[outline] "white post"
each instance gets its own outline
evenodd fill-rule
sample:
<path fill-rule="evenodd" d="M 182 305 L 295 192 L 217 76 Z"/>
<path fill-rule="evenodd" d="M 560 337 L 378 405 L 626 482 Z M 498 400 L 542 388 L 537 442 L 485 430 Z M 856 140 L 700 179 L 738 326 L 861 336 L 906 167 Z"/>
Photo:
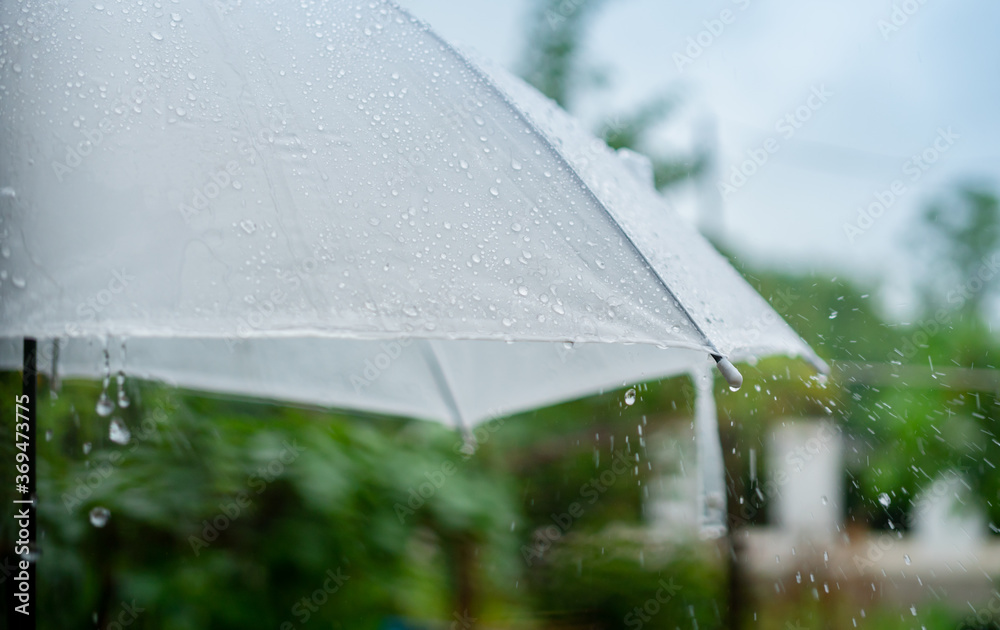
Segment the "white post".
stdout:
<path fill-rule="evenodd" d="M 839 530 L 843 517 L 843 440 L 839 428 L 831 422 L 822 421 L 792 421 L 776 428 L 772 436 L 769 460 L 770 475 L 762 490 L 771 502 L 773 521 L 783 530 L 808 536 L 826 537 Z"/>
<path fill-rule="evenodd" d="M 695 430 L 698 462 L 699 514 L 699 523 L 702 536 L 716 538 L 724 535 L 727 527 L 726 518 L 726 506 L 725 467 L 719 431 L 717 411 L 714 396 L 714 367 L 707 363 L 703 368 L 692 371 L 691 375 L 695 388 Z"/>

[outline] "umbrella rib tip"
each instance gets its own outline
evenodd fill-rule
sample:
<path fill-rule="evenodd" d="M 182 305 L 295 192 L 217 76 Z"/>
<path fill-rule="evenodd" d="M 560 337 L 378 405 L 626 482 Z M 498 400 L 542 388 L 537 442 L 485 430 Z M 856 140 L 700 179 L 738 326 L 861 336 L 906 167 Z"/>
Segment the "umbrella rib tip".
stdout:
<path fill-rule="evenodd" d="M 726 358 L 720 355 L 712 355 L 716 361 L 719 371 L 733 391 L 739 390 L 743 383 L 743 377 L 736 367 Z"/>

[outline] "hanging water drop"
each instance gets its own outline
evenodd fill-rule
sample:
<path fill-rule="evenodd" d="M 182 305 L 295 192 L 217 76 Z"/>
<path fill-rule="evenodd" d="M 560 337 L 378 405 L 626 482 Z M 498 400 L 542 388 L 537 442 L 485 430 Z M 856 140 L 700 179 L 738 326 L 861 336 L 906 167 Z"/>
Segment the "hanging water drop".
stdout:
<path fill-rule="evenodd" d="M 106 390 L 101 393 L 96 405 L 95 409 L 98 415 L 102 417 L 106 417 L 110 415 L 114 409 L 114 405 L 108 395 Z"/>
<path fill-rule="evenodd" d="M 110 380 L 110 356 L 106 343 L 104 349 L 104 376 L 103 380 L 102 391 L 96 405 L 96 411 L 99 416 L 106 417 L 112 413 L 114 406 L 108 395 L 108 391 Z"/>
<path fill-rule="evenodd" d="M 117 403 L 120 408 L 126 408 L 130 406 L 130 401 L 125 390 L 125 376 L 124 371 L 120 370 L 117 376 L 117 384 L 118 388 L 117 393 Z"/>
<path fill-rule="evenodd" d="M 109 437 L 113 443 L 123 445 L 128 444 L 130 440 L 130 431 L 124 423 L 121 418 L 115 417 L 110 421 L 109 430 Z"/>
<path fill-rule="evenodd" d="M 95 527 L 102 528 L 106 525 L 110 517 L 110 511 L 103 507 L 95 507 L 90 511 L 89 516 L 90 523 Z"/>
<path fill-rule="evenodd" d="M 118 372 L 116 377 L 117 385 L 117 403 L 120 408 L 126 408 L 130 406 L 130 401 L 125 390 L 125 384 L 126 378 L 125 374 L 126 354 L 126 342 L 123 340 L 121 344 L 121 367 Z"/>

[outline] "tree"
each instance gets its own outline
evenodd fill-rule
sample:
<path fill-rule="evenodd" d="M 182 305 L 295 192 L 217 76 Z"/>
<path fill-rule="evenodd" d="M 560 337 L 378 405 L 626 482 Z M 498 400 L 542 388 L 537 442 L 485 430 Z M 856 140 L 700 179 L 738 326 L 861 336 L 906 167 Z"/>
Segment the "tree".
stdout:
<path fill-rule="evenodd" d="M 926 311 L 931 314 L 941 308 L 975 318 L 985 314 L 983 308 L 995 294 L 1000 282 L 1000 208 L 996 194 L 981 185 L 965 184 L 958 187 L 933 202 L 926 208 L 917 231 L 919 237 L 927 246 L 919 250 L 923 268 L 918 284 Z"/>
<path fill-rule="evenodd" d="M 604 5 L 604 0 L 539 0 L 533 15 L 526 46 L 522 53 L 521 77 L 565 109 L 571 110 L 573 101 L 584 89 L 598 85 L 598 74 L 581 60 L 582 43 L 589 20 Z M 711 159 L 710 151 L 706 146 L 697 147 L 691 155 L 663 153 L 649 142 L 650 135 L 656 128 L 669 120 L 680 100 L 675 94 L 655 96 L 631 112 L 606 115 L 596 134 L 614 149 L 627 148 L 646 155 L 652 162 L 655 185 L 661 190 L 702 174 L 706 171 Z"/>

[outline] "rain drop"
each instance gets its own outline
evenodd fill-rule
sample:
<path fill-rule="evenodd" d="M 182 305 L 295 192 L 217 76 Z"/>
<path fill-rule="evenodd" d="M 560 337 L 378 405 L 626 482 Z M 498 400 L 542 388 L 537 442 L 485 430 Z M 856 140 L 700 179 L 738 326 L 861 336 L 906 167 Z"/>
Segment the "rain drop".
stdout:
<path fill-rule="evenodd" d="M 122 420 L 117 417 L 111 419 L 109 427 L 109 437 L 111 441 L 117 444 L 124 445 L 129 443 L 131 435 L 129 430 Z"/>
<path fill-rule="evenodd" d="M 82 450 L 85 455 L 87 455 L 91 452 L 92 446 L 93 445 L 89 442 L 85 442 L 82 447 Z"/>
<path fill-rule="evenodd" d="M 95 409 L 98 415 L 102 417 L 107 417 L 112 413 L 114 406 L 109 397 L 106 390 L 101 393 L 96 405 Z"/>
<path fill-rule="evenodd" d="M 879 503 L 884 507 L 889 507 L 891 502 L 890 497 L 885 493 L 881 493 L 878 498 Z"/>
<path fill-rule="evenodd" d="M 120 370 L 117 375 L 117 403 L 120 408 L 127 408 L 130 404 L 130 400 L 125 390 L 125 376 L 124 371 Z"/>
<path fill-rule="evenodd" d="M 150 34 L 153 39 L 158 41 L 162 41 L 163 39 L 163 35 L 156 31 L 151 31 Z"/>
<path fill-rule="evenodd" d="M 631 406 L 635 403 L 636 399 L 636 391 L 634 388 L 630 388 L 625 394 L 624 400 L 627 406 Z"/>
<path fill-rule="evenodd" d="M 106 525 L 110 517 L 110 511 L 103 507 L 95 507 L 90 511 L 89 516 L 90 523 L 95 527 L 102 528 Z"/>
<path fill-rule="evenodd" d="M 103 351 L 104 357 L 104 376 L 103 380 L 102 391 L 96 405 L 96 411 L 99 416 L 106 417 L 110 415 L 114 408 L 114 406 L 108 395 L 108 391 L 110 380 L 110 355 L 106 344 Z"/>

